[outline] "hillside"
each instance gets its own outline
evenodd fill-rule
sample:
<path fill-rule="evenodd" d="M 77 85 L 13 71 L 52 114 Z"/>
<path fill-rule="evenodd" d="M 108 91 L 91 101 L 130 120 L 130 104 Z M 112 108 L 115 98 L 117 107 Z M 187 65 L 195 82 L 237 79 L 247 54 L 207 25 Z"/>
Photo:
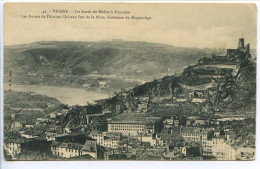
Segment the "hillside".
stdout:
<path fill-rule="evenodd" d="M 5 128 L 11 121 L 11 115 L 13 114 L 17 114 L 16 119 L 22 121 L 30 120 L 32 121 L 37 120 L 35 119 L 39 117 L 43 117 L 47 114 L 57 109 L 58 109 L 61 104 L 57 99 L 34 93 L 15 92 L 13 91 L 5 91 L 4 94 L 4 122 Z"/>
<path fill-rule="evenodd" d="M 22 45 L 8 46 L 4 48 L 4 55 L 5 83 L 8 79 L 7 76 L 9 71 L 12 71 L 13 75 L 13 82 L 20 83 L 39 84 L 39 83 L 55 85 L 68 85 L 72 84 L 81 87 L 86 83 L 90 83 L 89 85 L 95 86 L 96 85 L 90 77 L 89 74 L 96 74 L 106 79 L 109 76 L 113 75 L 135 79 L 141 79 L 148 80 L 165 76 L 168 70 L 169 74 L 174 74 L 182 71 L 184 66 L 190 65 L 199 59 L 197 58 L 208 57 L 217 52 L 208 49 L 184 48 L 161 44 L 142 42 L 118 41 L 94 42 L 72 42 L 66 41 L 62 42 L 56 41 L 51 41 L 49 42 L 38 42 Z M 121 81 L 110 84 L 110 85 L 121 88 L 117 83 L 125 83 Z M 139 83 L 132 83 L 134 84 L 126 85 L 126 87 L 132 87 Z M 66 76 L 66 80 L 62 79 Z"/>
<path fill-rule="evenodd" d="M 147 96 L 162 97 L 187 98 L 188 100 L 184 107 L 190 107 L 187 112 L 193 111 L 203 113 L 212 113 L 222 111 L 226 111 L 230 112 L 234 111 L 255 112 L 256 74 L 256 67 L 254 53 L 250 60 L 242 60 L 241 56 L 246 57 L 248 51 L 244 48 L 231 55 L 233 58 L 223 61 L 212 61 L 215 59 L 208 57 L 213 53 L 218 54 L 224 51 L 213 51 L 208 49 L 186 48 L 176 47 L 167 45 L 143 42 L 111 41 L 105 42 L 37 42 L 30 44 L 5 47 L 5 82 L 7 82 L 9 70 L 12 70 L 13 76 L 12 80 L 16 83 L 42 84 L 53 85 L 71 85 L 79 87 L 85 86 L 90 87 L 101 87 L 101 82 L 104 82 L 103 87 L 108 90 L 118 91 L 122 88 L 133 88 L 134 95 L 140 97 Z M 120 110 L 131 109 L 135 109 L 136 103 L 129 97 L 130 107 L 125 105 L 121 99 L 115 97 L 117 101 L 113 100 L 106 100 L 113 110 L 119 104 Z M 198 104 L 192 102 L 191 95 L 195 93 L 200 92 L 200 96 L 192 96 L 201 99 L 207 99 L 204 103 Z M 127 78 L 138 79 L 158 79 L 140 85 L 139 81 L 127 81 Z M 168 68 L 170 76 L 164 77 Z M 183 111 L 183 108 L 178 108 L 175 112 Z"/>
<path fill-rule="evenodd" d="M 256 105 L 256 66 L 254 53 L 251 53 L 250 48 L 248 43 L 245 47 L 243 43 L 236 49 L 227 49 L 227 53 L 224 55 L 212 55 L 212 58 L 200 58 L 196 64 L 193 64 L 186 67 L 181 74 L 173 76 L 167 76 L 161 79 L 141 85 L 140 85 L 133 89 L 135 96 L 141 97 L 144 96 L 149 96 L 167 98 L 170 102 L 178 103 L 177 106 L 173 106 L 169 108 L 165 105 L 163 109 L 161 105 L 156 111 L 156 108 L 154 109 L 157 114 L 168 113 L 168 114 L 175 113 L 198 113 L 205 116 L 214 115 L 244 115 L 248 117 L 255 117 Z"/>
<path fill-rule="evenodd" d="M 200 68 L 206 65 L 196 64 L 191 67 L 186 68 L 182 74 L 173 76 L 166 76 L 160 79 L 145 83 L 137 86 L 130 91 L 126 91 L 120 92 L 114 97 L 100 101 L 98 105 L 101 105 L 115 114 L 120 114 L 137 116 L 139 117 L 142 113 L 148 116 L 163 117 L 167 117 L 189 115 L 196 115 L 208 118 L 220 116 L 235 115 L 241 115 L 251 118 L 255 118 L 256 104 L 256 67 L 255 63 L 247 60 L 241 62 L 235 65 L 239 71 L 233 71 L 234 75 L 232 77 L 232 73 L 227 73 L 225 76 L 218 79 L 214 78 L 211 71 L 208 72 L 206 80 L 197 79 L 202 83 L 200 84 L 196 81 L 191 80 L 187 82 L 186 76 L 190 74 L 200 78 L 198 74 L 203 72 L 198 72 L 198 67 Z M 87 107 L 75 107 L 69 112 L 71 116 L 73 124 L 76 126 L 85 120 L 80 118 L 81 114 L 80 112 L 90 113 L 83 109 Z M 202 102 L 193 102 L 194 97 L 196 99 L 206 99 Z M 64 125 L 68 123 L 68 119 L 64 118 L 63 121 Z M 140 110 L 140 106 L 143 107 L 142 104 L 146 106 L 145 110 Z M 186 101 L 182 102 L 177 101 L 177 99 L 186 99 Z M 219 72 L 226 71 L 221 69 Z M 189 83 L 186 86 L 185 83 Z"/>
<path fill-rule="evenodd" d="M 244 113 L 248 112 L 250 113 L 251 112 L 255 113 L 256 109 L 256 64 L 253 62 L 245 62 L 241 64 L 240 63 L 240 68 L 238 74 L 235 78 L 228 82 L 223 83 L 221 90 L 220 90 L 222 98 L 219 103 L 218 107 L 222 107 L 222 109 L 224 109 L 228 111 L 243 111 Z"/>
<path fill-rule="evenodd" d="M 202 117 L 211 118 L 230 115 L 242 115 L 248 117 L 255 117 L 256 103 L 256 65 L 248 47 L 241 46 L 236 49 L 227 49 L 227 54 L 220 56 L 212 55 L 212 57 L 203 57 L 197 60 L 197 62 L 189 65 L 180 73 L 173 75 L 165 76 L 137 86 L 129 90 L 122 90 L 116 93 L 113 97 L 96 101 L 96 106 L 100 106 L 104 109 L 109 111 L 116 115 L 124 113 L 138 116 L 141 114 L 152 116 L 167 117 L 189 115 L 197 115 Z M 78 106 L 72 108 L 62 122 L 64 126 L 69 122 L 76 126 L 84 122 L 84 119 L 81 119 L 82 113 L 91 114 L 86 108 L 90 105 L 84 107 Z"/>

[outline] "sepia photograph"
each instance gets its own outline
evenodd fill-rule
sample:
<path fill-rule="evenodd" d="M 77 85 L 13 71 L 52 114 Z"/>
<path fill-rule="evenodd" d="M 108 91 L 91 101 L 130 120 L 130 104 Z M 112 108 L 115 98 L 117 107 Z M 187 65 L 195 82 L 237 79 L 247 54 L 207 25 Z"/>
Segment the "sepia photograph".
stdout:
<path fill-rule="evenodd" d="M 97 161 L 103 160 L 116 161 L 255 161 L 256 127 L 256 88 L 257 32 L 257 4 L 241 3 L 109 3 L 17 3 L 5 3 L 3 7 L 3 88 L 3 141 L 4 160 L 11 161 Z"/>

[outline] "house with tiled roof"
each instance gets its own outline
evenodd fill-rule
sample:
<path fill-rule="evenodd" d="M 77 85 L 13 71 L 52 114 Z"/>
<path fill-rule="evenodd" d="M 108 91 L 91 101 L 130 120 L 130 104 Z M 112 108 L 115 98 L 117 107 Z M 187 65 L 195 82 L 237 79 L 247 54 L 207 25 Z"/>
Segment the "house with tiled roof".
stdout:
<path fill-rule="evenodd" d="M 81 155 L 87 155 L 87 154 L 94 158 L 95 159 L 102 159 L 104 158 L 103 153 L 104 151 L 102 147 L 96 144 L 98 143 L 94 140 L 87 140 L 81 149 Z"/>
<path fill-rule="evenodd" d="M 83 146 L 83 145 L 76 143 L 70 143 L 72 142 L 67 143 L 57 142 L 53 142 L 51 145 L 51 151 L 54 156 L 58 156 L 64 158 L 69 158 L 79 156 L 81 155 L 81 150 Z"/>
<path fill-rule="evenodd" d="M 176 134 L 161 133 L 157 133 L 156 135 L 157 145 L 166 146 L 166 144 L 171 143 L 179 143 L 184 141 L 185 140 L 184 137 L 180 136 L 182 135 Z"/>

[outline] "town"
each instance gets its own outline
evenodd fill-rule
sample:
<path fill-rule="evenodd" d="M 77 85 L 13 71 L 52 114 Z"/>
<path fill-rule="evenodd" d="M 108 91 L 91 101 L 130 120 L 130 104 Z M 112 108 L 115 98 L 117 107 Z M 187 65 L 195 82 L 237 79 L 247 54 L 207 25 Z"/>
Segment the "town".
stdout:
<path fill-rule="evenodd" d="M 255 154 L 255 105 L 248 108 L 243 104 L 244 100 L 252 101 L 244 98 L 246 90 L 235 86 L 245 76 L 250 78 L 249 72 L 255 68 L 251 57 L 250 44 L 244 45 L 244 39 L 240 37 L 237 49 L 227 49 L 227 53 L 222 56 L 214 55 L 210 58 L 206 57 L 199 59 L 197 63 L 186 67 L 180 75 L 167 76 L 138 86 L 130 90 L 122 89 L 113 96 L 107 99 L 96 100 L 94 104 L 88 104 L 84 106 L 71 106 L 63 105 L 49 113 L 45 113 L 29 120 L 22 120 L 21 110 L 14 110 L 10 117 L 10 124 L 5 127 L 4 141 L 5 159 L 10 160 L 254 160 Z M 250 96 L 255 99 L 255 86 L 248 81 L 243 81 L 243 85 L 251 85 Z"/>

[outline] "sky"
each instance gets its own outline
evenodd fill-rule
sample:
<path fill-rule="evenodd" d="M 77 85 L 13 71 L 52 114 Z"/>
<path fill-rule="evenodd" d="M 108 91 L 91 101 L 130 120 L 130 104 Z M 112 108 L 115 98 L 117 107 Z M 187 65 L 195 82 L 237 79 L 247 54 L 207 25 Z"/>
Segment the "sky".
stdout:
<path fill-rule="evenodd" d="M 26 44 L 38 41 L 96 41 L 116 39 L 120 39 L 128 41 L 143 41 L 167 44 L 175 46 L 205 48 L 232 48 L 237 47 L 238 38 L 242 37 L 245 38 L 245 43 L 250 43 L 252 48 L 256 48 L 256 6 L 253 4 L 163 4 L 126 4 L 118 3 L 114 4 L 88 3 L 65 3 L 61 4 L 53 3 L 7 3 L 4 7 L 4 46 L 20 44 Z M 70 11 L 79 10 L 110 10 L 129 11 L 130 14 L 121 15 L 115 14 L 107 14 L 111 16 L 145 16 L 151 17 L 151 20 L 139 20 L 127 19 L 121 20 L 109 19 L 57 19 L 39 18 L 35 19 L 31 18 L 22 18 L 21 15 L 33 15 L 31 16 L 43 15 L 42 11 L 52 11 L 57 9 L 68 10 Z M 64 15 L 51 12 L 47 14 L 58 15 Z M 79 15 L 71 12 L 66 15 Z M 90 14 L 94 16 L 103 14 Z"/>

